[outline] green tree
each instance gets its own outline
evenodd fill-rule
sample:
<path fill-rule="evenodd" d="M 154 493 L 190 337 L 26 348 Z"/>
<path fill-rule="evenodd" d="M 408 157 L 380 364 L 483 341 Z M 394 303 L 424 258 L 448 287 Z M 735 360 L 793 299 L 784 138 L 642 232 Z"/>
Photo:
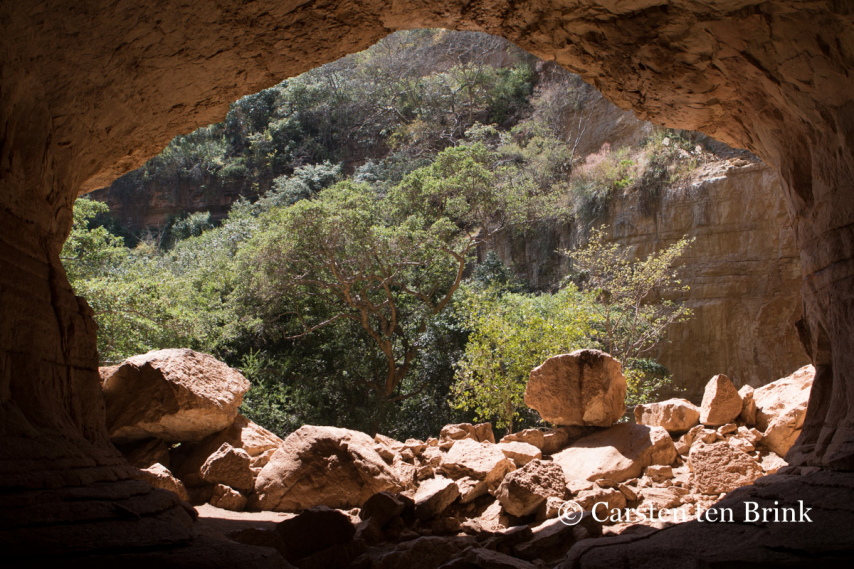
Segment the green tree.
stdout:
<path fill-rule="evenodd" d="M 478 420 L 492 420 L 497 427 L 511 432 L 524 406 L 524 393 L 531 370 L 549 357 L 589 346 L 592 325 L 589 296 L 580 292 L 571 284 L 555 294 L 530 294 L 505 292 L 502 288 L 492 285 L 484 289 L 468 286 L 458 308 L 470 332 L 464 355 L 457 365 L 456 383 L 452 387 L 452 405 L 459 409 L 473 412 Z"/>
<path fill-rule="evenodd" d="M 72 230 L 63 246 L 60 256 L 72 285 L 89 278 L 93 278 L 104 274 L 117 265 L 127 253 L 123 239 L 111 233 L 107 228 L 95 224 L 96 217 L 109 211 L 108 206 L 104 203 L 80 197 L 74 205 Z"/>
<path fill-rule="evenodd" d="M 372 391 L 381 410 L 419 393 L 422 386 L 410 385 L 410 390 L 401 390 L 422 349 L 422 338 L 432 320 L 448 307 L 463 278 L 467 263 L 475 248 L 519 213 L 524 197 L 500 182 L 503 169 L 492 163 L 496 156 L 480 143 L 445 149 L 433 164 L 410 174 L 384 198 L 369 185 L 345 181 L 285 208 L 274 208 L 262 216 L 262 223 L 266 228 L 242 255 L 244 266 L 252 281 L 244 287 L 245 305 L 259 307 L 265 333 L 294 341 L 332 326 L 351 334 L 355 331 L 369 339 L 384 365 L 360 366 L 349 380 Z"/>
<path fill-rule="evenodd" d="M 661 251 L 650 253 L 645 259 L 635 259 L 631 250 L 615 242 L 608 242 L 604 226 L 592 230 L 587 245 L 574 251 L 565 251 L 572 261 L 576 278 L 583 288 L 595 294 L 596 301 L 592 306 L 599 328 L 598 340 L 605 350 L 623 363 L 629 382 L 629 390 L 638 400 L 650 396 L 650 386 L 642 384 L 664 376 L 662 368 L 649 361 L 649 356 L 665 339 L 665 332 L 670 325 L 687 320 L 693 312 L 683 303 L 682 298 L 690 288 L 679 280 L 679 271 L 675 264 L 695 239 L 684 237 Z"/>

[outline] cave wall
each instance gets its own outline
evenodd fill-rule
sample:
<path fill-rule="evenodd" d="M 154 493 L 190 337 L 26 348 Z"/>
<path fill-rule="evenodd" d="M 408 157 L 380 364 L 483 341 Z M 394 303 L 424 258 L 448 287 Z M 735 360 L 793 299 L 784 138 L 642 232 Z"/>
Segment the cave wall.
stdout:
<path fill-rule="evenodd" d="M 76 196 L 102 186 L 156 154 L 173 136 L 222 119 L 230 101 L 318 65 L 365 48 L 393 30 L 425 26 L 477 30 L 502 35 L 538 56 L 579 73 L 619 106 L 634 109 L 641 118 L 674 127 L 700 130 L 732 145 L 751 150 L 779 171 L 802 262 L 804 317 L 799 332 L 818 370 L 805 430 L 790 459 L 832 468 L 854 468 L 854 102 L 851 97 L 854 39 L 850 4 L 843 1 L 673 0 L 542 0 L 534 3 L 505 0 L 284 0 L 205 0 L 179 5 L 165 1 L 39 0 L 0 4 L 0 273 L 0 486 L 25 492 L 85 484 L 97 489 L 86 495 L 118 498 L 119 484 L 92 484 L 126 478 L 125 467 L 106 439 L 97 382 L 94 323 L 85 302 L 75 298 L 57 256 L 71 225 L 71 207 Z M 22 521 L 7 490 L 0 533 Z M 70 520 L 82 515 L 80 507 L 52 508 L 53 516 Z M 136 531 L 133 540 L 159 539 Z"/>

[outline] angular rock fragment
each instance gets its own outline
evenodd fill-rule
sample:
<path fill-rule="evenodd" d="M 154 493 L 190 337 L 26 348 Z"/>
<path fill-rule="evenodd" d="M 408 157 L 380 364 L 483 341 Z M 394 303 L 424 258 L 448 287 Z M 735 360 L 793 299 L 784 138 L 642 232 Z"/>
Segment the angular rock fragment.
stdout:
<path fill-rule="evenodd" d="M 189 496 L 183 483 L 172 475 L 172 474 L 166 467 L 159 463 L 155 463 L 149 467 L 139 471 L 138 479 L 146 481 L 153 487 L 171 491 L 178 495 L 183 501 L 189 501 Z"/>
<path fill-rule="evenodd" d="M 422 520 L 427 520 L 437 516 L 459 497 L 459 491 L 457 486 L 454 481 L 443 477 L 436 477 L 425 481 L 420 485 L 415 495 L 414 500 L 415 504 L 414 509 L 416 517 Z"/>
<path fill-rule="evenodd" d="M 500 443 L 517 442 L 522 442 L 534 446 L 542 451 L 544 446 L 544 433 L 539 429 L 532 428 L 506 435 L 500 440 Z"/>
<path fill-rule="evenodd" d="M 764 435 L 761 444 L 781 456 L 785 456 L 794 443 L 802 430 L 811 391 L 815 370 L 811 364 L 798 370 L 791 375 L 754 390 L 754 400 L 756 407 L 756 426 Z"/>
<path fill-rule="evenodd" d="M 536 512 L 543 502 L 550 497 L 563 498 L 566 493 L 566 484 L 562 468 L 555 463 L 538 460 L 533 460 L 523 467 L 508 474 L 504 479 L 495 493 L 496 497 L 506 511 L 514 516 L 525 516 Z"/>
<path fill-rule="evenodd" d="M 247 498 L 235 489 L 218 483 L 214 488 L 212 497 L 210 499 L 210 504 L 216 507 L 233 511 L 243 511 L 247 503 Z"/>
<path fill-rule="evenodd" d="M 675 398 L 660 402 L 637 405 L 634 411 L 636 423 L 644 425 L 662 427 L 672 434 L 685 432 L 699 423 L 700 410 L 688 400 Z"/>
<path fill-rule="evenodd" d="M 567 448 L 553 456 L 552 460 L 563 468 L 567 481 L 580 479 L 591 480 L 606 478 L 619 482 L 639 476 L 644 468 L 652 464 L 671 464 L 676 460 L 677 452 L 672 440 L 667 431 L 660 427 L 649 427 L 635 424 L 621 423 L 608 429 L 580 439 Z"/>
<path fill-rule="evenodd" d="M 222 484 L 246 493 L 250 492 L 254 486 L 254 477 L 250 467 L 250 457 L 244 449 L 237 449 L 224 442 L 221 447 L 205 461 L 201 469 L 201 477 L 206 481 L 213 484 Z"/>
<path fill-rule="evenodd" d="M 474 479 L 485 481 L 490 491 L 498 487 L 505 475 L 515 469 L 513 462 L 506 458 L 497 445 L 476 442 L 470 439 L 463 439 L 456 442 L 444 458 L 441 469 L 450 477 L 456 479 L 468 476 Z"/>
<path fill-rule="evenodd" d="M 755 426 L 756 414 L 756 405 L 754 399 L 754 388 L 749 385 L 744 385 L 738 391 L 739 395 L 742 399 L 742 410 L 738 417 L 743 423 L 749 427 Z"/>
<path fill-rule="evenodd" d="M 700 411 L 700 423 L 707 426 L 714 427 L 720 426 L 733 421 L 741 414 L 743 402 L 737 390 L 730 379 L 726 375 L 720 374 L 713 377 L 706 385 Z"/>
<path fill-rule="evenodd" d="M 535 459 L 542 459 L 542 453 L 536 446 L 521 442 L 516 441 L 512 442 L 500 442 L 497 446 L 507 458 L 513 461 L 517 467 L 521 467 Z"/>

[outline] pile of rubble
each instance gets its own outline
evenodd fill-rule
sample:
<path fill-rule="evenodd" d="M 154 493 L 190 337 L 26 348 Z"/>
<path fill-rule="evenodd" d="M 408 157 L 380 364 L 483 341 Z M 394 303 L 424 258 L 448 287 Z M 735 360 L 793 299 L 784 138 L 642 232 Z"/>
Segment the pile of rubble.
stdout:
<path fill-rule="evenodd" d="M 532 372 L 525 402 L 561 427 L 546 430 L 528 429 L 496 440 L 489 424 L 446 425 L 436 439 L 400 441 L 335 427 L 304 426 L 282 440 L 235 412 L 249 382 L 210 356 L 179 350 L 148 353 L 102 372 L 111 434 L 142 477 L 197 504 L 207 502 L 224 509 L 272 510 L 299 514 L 271 530 L 245 529 L 228 536 L 243 543 L 273 547 L 297 567 L 547 567 L 561 560 L 572 545 L 581 539 L 643 529 L 697 517 L 726 493 L 786 466 L 783 458 L 802 427 L 814 371 L 811 365 L 759 389 L 737 388 L 721 374 L 709 380 L 700 408 L 680 398 L 635 407 L 634 422 L 619 422 L 625 413 L 625 381 L 617 361 L 602 352 L 586 350 L 552 358 Z M 576 525 L 566 525 L 559 515 L 568 500 L 585 512 Z M 675 512 L 672 520 L 634 514 L 664 510 Z M 143 384 L 145 396 L 132 404 L 132 390 Z M 205 382 L 201 369 L 218 377 L 216 387 Z M 116 402 L 141 408 L 119 410 Z"/>

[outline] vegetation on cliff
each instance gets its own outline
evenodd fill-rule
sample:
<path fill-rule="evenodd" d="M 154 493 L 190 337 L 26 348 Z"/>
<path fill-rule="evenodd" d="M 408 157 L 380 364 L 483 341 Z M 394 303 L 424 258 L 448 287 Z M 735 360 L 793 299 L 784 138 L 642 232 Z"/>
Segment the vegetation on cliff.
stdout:
<path fill-rule="evenodd" d="M 156 348 L 181 346 L 209 352 L 241 368 L 254 383 L 243 404 L 247 416 L 282 435 L 306 423 L 385 431 L 400 438 L 434 432 L 446 423 L 478 416 L 506 427 L 535 421 L 519 409 L 527 371 L 547 357 L 580 347 L 623 346 L 625 327 L 609 326 L 609 310 L 622 314 L 631 307 L 602 300 L 603 284 L 591 274 L 554 291 L 532 291 L 492 255 L 477 262 L 482 247 L 498 230 L 521 230 L 548 219 L 561 218 L 592 225 L 615 191 L 648 191 L 681 175 L 703 155 L 691 134 L 657 131 L 640 146 L 615 150 L 605 147 L 592 159 L 576 157 L 588 88 L 562 71 L 543 72 L 543 64 L 503 41 L 483 35 L 421 30 L 393 35 L 370 50 L 318 69 L 236 102 L 224 122 L 175 139 L 161 155 L 115 184 L 119 194 L 162 185 L 212 191 L 211 180 L 232 180 L 246 197 L 235 200 L 224 219 L 213 219 L 209 212 L 185 213 L 166 226 L 134 234 L 105 217 L 104 207 L 87 198 L 77 201 L 74 229 L 63 253 L 73 286 L 95 309 L 102 361 L 113 362 Z M 641 357 L 662 335 L 646 335 L 641 348 L 626 352 L 639 387 L 667 373 Z M 644 311 L 657 297 L 671 282 L 658 279 L 632 307 Z M 682 242 L 656 258 L 656 267 L 666 271 L 686 245 Z M 676 317 L 651 323 L 656 330 L 687 313 L 675 308 Z M 667 301 L 678 307 L 679 290 L 671 290 Z"/>

